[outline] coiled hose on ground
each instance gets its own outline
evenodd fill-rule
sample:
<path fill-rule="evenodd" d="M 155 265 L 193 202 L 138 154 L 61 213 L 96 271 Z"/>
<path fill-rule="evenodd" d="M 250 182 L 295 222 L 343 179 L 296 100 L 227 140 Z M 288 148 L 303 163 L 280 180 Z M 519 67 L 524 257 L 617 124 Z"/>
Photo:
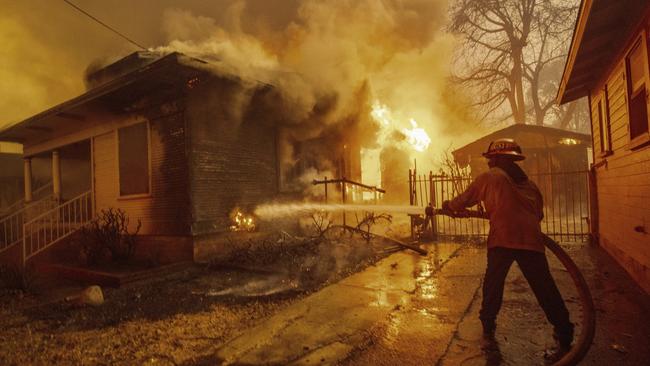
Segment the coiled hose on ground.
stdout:
<path fill-rule="evenodd" d="M 592 297 L 587 284 L 582 274 L 575 263 L 556 241 L 544 234 L 544 244 L 558 259 L 563 265 L 570 275 L 577 290 L 580 300 L 583 316 L 581 329 L 578 337 L 570 351 L 559 360 L 552 365 L 557 366 L 566 366 L 577 365 L 584 357 L 591 346 L 595 333 L 596 322 L 595 317 L 595 309 Z M 457 218 L 466 218 L 471 217 L 487 219 L 486 213 L 477 211 L 463 211 L 458 213 L 440 209 L 437 209 L 433 212 L 437 215 L 445 215 Z"/>

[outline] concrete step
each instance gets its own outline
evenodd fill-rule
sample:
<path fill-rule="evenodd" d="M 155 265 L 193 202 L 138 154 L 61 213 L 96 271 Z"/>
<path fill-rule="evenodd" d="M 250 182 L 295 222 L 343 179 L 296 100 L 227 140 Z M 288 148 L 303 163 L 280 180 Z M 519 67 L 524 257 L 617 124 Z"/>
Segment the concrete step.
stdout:
<path fill-rule="evenodd" d="M 106 287 L 113 287 L 118 288 L 126 284 L 164 276 L 186 269 L 193 265 L 193 262 L 180 262 L 147 269 L 125 269 L 121 270 L 99 269 L 63 264 L 46 264 L 41 267 L 42 272 L 72 281 L 84 284 L 94 284 Z"/>

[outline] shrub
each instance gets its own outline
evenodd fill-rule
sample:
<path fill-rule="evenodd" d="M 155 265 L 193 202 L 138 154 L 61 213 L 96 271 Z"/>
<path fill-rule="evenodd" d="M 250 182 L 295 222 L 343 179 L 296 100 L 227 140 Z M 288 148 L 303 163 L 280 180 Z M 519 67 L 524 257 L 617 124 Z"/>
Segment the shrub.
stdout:
<path fill-rule="evenodd" d="M 123 210 L 119 209 L 110 208 L 100 212 L 95 219 L 92 220 L 89 225 L 83 228 L 81 232 L 82 248 L 82 253 L 86 258 L 87 264 L 95 264 L 108 257 L 111 261 L 118 262 L 125 262 L 131 259 L 134 253 L 136 240 L 135 239 L 141 227 L 141 222 L 139 219 L 135 232 L 129 232 L 129 218 Z"/>

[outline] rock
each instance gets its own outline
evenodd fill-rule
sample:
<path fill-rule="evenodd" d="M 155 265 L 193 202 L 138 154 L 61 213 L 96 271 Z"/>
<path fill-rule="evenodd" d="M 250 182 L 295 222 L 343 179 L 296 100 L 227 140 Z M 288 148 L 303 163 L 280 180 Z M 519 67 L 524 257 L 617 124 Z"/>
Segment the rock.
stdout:
<path fill-rule="evenodd" d="M 622 345 L 614 343 L 610 345 L 611 349 L 612 349 L 620 353 L 624 353 L 623 354 L 627 353 L 627 349 Z"/>
<path fill-rule="evenodd" d="M 98 306 L 103 305 L 104 301 L 103 293 L 100 287 L 96 285 L 85 288 L 79 295 L 73 296 L 69 296 L 64 299 L 69 302 L 74 302 L 79 305 L 86 304 L 84 305 Z"/>

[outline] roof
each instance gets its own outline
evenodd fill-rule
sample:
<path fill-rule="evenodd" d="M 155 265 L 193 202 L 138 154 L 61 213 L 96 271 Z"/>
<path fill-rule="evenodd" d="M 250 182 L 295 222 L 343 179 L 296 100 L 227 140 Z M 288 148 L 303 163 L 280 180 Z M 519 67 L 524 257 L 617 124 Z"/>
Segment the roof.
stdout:
<path fill-rule="evenodd" d="M 568 56 L 558 92 L 557 101 L 562 104 L 578 99 L 587 95 L 615 60 L 618 54 L 625 49 L 627 41 L 644 17 L 650 5 L 646 0 L 618 0 L 614 1 L 600 0 L 582 0 Z"/>
<path fill-rule="evenodd" d="M 206 62 L 185 56 L 179 53 L 171 53 L 155 60 L 144 64 L 134 70 L 118 76 L 97 86 L 78 96 L 26 119 L 0 131 L 0 141 L 23 143 L 33 137 L 47 135 L 56 128 L 63 127 L 73 128 L 81 122 L 86 121 L 91 113 L 95 113 L 98 104 L 106 108 L 125 106 L 143 96 L 156 92 L 178 91 L 178 85 L 184 85 L 190 79 L 204 72 L 200 66 Z"/>
<path fill-rule="evenodd" d="M 520 144 L 524 152 L 534 149 L 545 149 L 568 145 L 584 145 L 585 149 L 591 146 L 591 135 L 544 126 L 521 124 L 515 124 L 486 135 L 452 152 L 455 160 L 462 164 L 467 164 L 471 157 L 477 157 L 487 150 L 489 143 L 494 140 L 501 138 L 512 138 Z"/>

